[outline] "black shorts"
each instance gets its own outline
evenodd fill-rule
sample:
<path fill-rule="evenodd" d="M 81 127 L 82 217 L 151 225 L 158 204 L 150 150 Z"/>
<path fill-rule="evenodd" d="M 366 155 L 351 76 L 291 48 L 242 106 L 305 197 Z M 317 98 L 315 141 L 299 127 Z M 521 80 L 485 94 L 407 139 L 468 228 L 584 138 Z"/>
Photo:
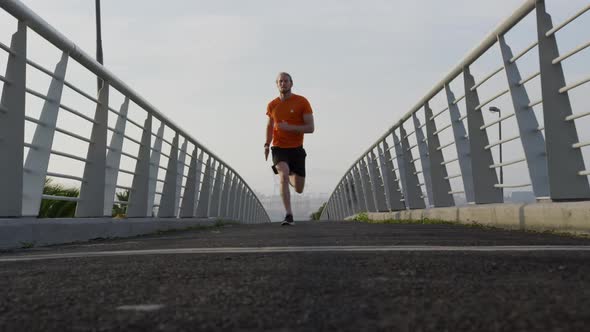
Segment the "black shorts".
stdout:
<path fill-rule="evenodd" d="M 289 167 L 290 173 L 296 174 L 300 176 L 305 177 L 306 174 L 305 169 L 305 165 L 306 153 L 303 147 L 301 146 L 294 148 L 282 148 L 273 146 L 271 149 L 272 150 L 273 170 L 277 173 L 274 167 L 276 165 L 280 162 L 286 162 Z"/>

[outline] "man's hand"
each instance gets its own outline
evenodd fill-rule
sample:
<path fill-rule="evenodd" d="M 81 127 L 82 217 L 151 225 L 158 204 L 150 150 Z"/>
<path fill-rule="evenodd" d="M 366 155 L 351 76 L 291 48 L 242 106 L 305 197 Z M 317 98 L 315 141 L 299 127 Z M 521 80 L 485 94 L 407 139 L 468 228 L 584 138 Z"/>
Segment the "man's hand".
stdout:
<path fill-rule="evenodd" d="M 265 152 L 264 150 L 265 158 L 265 160 L 268 160 L 269 151 L 269 147 L 267 146 L 265 146 L 264 148 Z"/>

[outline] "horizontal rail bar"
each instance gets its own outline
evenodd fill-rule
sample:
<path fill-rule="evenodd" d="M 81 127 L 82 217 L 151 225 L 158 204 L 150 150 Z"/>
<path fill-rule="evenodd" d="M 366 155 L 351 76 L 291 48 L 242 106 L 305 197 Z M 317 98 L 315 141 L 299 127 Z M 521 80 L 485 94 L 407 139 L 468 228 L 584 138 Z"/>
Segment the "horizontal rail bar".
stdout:
<path fill-rule="evenodd" d="M 575 88 L 588 82 L 590 82 L 590 76 L 588 77 L 583 79 L 570 85 L 568 85 L 560 89 L 559 90 L 560 93 L 564 93 Z"/>
<path fill-rule="evenodd" d="M 446 107 L 442 110 L 430 117 L 429 120 L 433 120 L 437 117 L 445 112 L 450 108 L 448 106 Z"/>
<path fill-rule="evenodd" d="M 455 178 L 462 177 L 462 174 L 454 174 L 456 175 L 451 175 L 444 177 L 444 179 L 449 180 Z"/>
<path fill-rule="evenodd" d="M 74 133 L 68 131 L 58 127 L 54 127 L 56 131 L 64 134 L 77 139 L 85 142 L 89 144 L 92 144 L 92 141 L 89 139 Z"/>
<path fill-rule="evenodd" d="M 140 159 L 138 157 L 123 151 L 121 151 L 121 153 L 122 155 L 132 159 L 136 160 Z"/>
<path fill-rule="evenodd" d="M 587 5 L 587 6 L 583 8 L 578 12 L 571 17 L 565 20 L 565 21 L 551 29 L 546 33 L 547 38 L 548 37 L 554 34 L 573 21 L 590 9 L 590 5 Z"/>
<path fill-rule="evenodd" d="M 415 175 L 417 175 L 423 173 L 423 171 L 421 170 L 416 170 L 418 171 L 412 173 Z"/>
<path fill-rule="evenodd" d="M 526 54 L 531 50 L 538 45 L 538 41 L 535 41 L 529 46 L 521 52 L 513 57 L 509 60 L 511 64 L 512 63 L 516 62 L 517 60 Z"/>
<path fill-rule="evenodd" d="M 454 105 L 455 105 L 463 99 L 464 99 L 466 95 L 465 94 L 455 99 L 452 103 Z"/>
<path fill-rule="evenodd" d="M 511 113 L 507 115 L 503 117 L 502 117 L 480 127 L 480 130 L 483 130 L 487 128 L 512 117 L 516 114 L 515 113 Z"/>
<path fill-rule="evenodd" d="M 503 167 L 519 163 L 526 161 L 525 157 L 520 159 L 518 159 L 500 163 L 491 165 L 489 167 L 490 169 L 494 169 Z"/>
<path fill-rule="evenodd" d="M 583 147 L 588 146 L 590 145 L 590 141 L 586 141 L 582 142 L 579 142 L 572 145 L 572 148 L 576 148 L 575 149 Z"/>
<path fill-rule="evenodd" d="M 457 161 L 458 161 L 458 158 L 456 158 L 446 161 L 444 161 L 439 164 L 444 165 Z"/>
<path fill-rule="evenodd" d="M 60 108 L 61 108 L 75 115 L 92 123 L 96 123 L 93 119 L 71 108 L 65 105 L 61 104 L 60 103 Z"/>
<path fill-rule="evenodd" d="M 438 151 L 443 150 L 443 149 L 453 145 L 456 143 L 453 141 L 451 141 L 451 142 L 444 145 L 440 146 L 437 148 L 435 149 Z"/>
<path fill-rule="evenodd" d="M 533 102 L 530 102 L 527 106 L 530 108 L 532 108 L 542 103 L 544 101 L 541 99 L 538 100 Z"/>
<path fill-rule="evenodd" d="M 539 126 L 539 128 L 538 126 L 536 130 L 538 131 L 542 131 L 546 128 L 543 126 Z"/>
<path fill-rule="evenodd" d="M 0 49 L 1 49 L 12 55 L 14 55 L 15 54 L 10 47 L 0 42 Z"/>
<path fill-rule="evenodd" d="M 64 174 L 53 172 L 46 172 L 46 176 L 62 178 L 80 181 L 81 182 L 85 182 L 83 179 L 83 178 L 75 176 Z"/>
<path fill-rule="evenodd" d="M 59 196 L 43 194 L 41 199 L 48 200 L 69 201 L 76 202 L 80 201 L 80 198 L 78 197 L 73 197 Z"/>
<path fill-rule="evenodd" d="M 9 85 L 13 83 L 12 82 L 6 78 L 4 76 L 0 75 L 0 81 L 2 81 Z"/>
<path fill-rule="evenodd" d="M 590 171 L 586 170 L 585 170 L 578 172 L 578 175 L 583 176 L 585 176 L 590 175 Z"/>
<path fill-rule="evenodd" d="M 566 121 L 570 121 L 583 117 L 590 115 L 590 112 L 585 112 L 583 113 L 577 114 L 573 114 L 565 118 Z"/>
<path fill-rule="evenodd" d="M 511 90 L 507 89 L 503 91 L 494 96 L 487 100 L 482 103 L 475 108 L 475 110 L 481 110 L 484 106 L 497 99 L 506 94 Z"/>
<path fill-rule="evenodd" d="M 72 84 L 65 80 L 64 81 L 64 85 L 76 92 L 82 96 L 97 104 L 100 104 L 98 100 L 80 89 L 76 87 Z"/>
<path fill-rule="evenodd" d="M 466 192 L 462 191 L 449 191 L 448 194 L 453 194 L 451 195 L 458 194 L 463 194 Z"/>
<path fill-rule="evenodd" d="M 411 160 L 410 159 L 410 163 L 413 163 L 421 159 L 421 157 L 416 157 L 418 158 L 415 158 Z"/>
<path fill-rule="evenodd" d="M 584 44 L 577 47 L 571 51 L 556 58 L 552 61 L 552 64 L 555 64 L 560 63 L 566 59 L 589 47 L 590 47 L 590 42 L 588 42 Z"/>
<path fill-rule="evenodd" d="M 504 66 L 502 64 L 502 66 L 495 70 L 490 74 L 484 78 L 480 82 L 476 84 L 471 88 L 470 89 L 471 91 L 475 91 L 477 88 L 483 84 L 488 80 L 493 77 L 501 71 L 504 70 Z"/>
<path fill-rule="evenodd" d="M 116 184 L 115 187 L 119 189 L 122 189 L 130 191 L 134 191 L 134 189 L 130 187 L 126 186 L 124 186 Z"/>
<path fill-rule="evenodd" d="M 518 188 L 531 186 L 531 183 L 528 183 L 524 184 L 511 184 L 513 185 L 507 184 L 495 184 L 494 187 L 497 188 Z"/>
<path fill-rule="evenodd" d="M 516 139 L 520 138 L 520 135 L 516 135 L 511 137 L 497 141 L 488 145 L 483 148 L 487 150 L 488 150 L 495 146 L 509 142 Z"/>
<path fill-rule="evenodd" d="M 91 162 L 84 158 L 70 154 L 64 152 L 53 150 L 51 150 L 50 153 L 56 155 L 62 156 L 68 158 L 76 160 L 83 162 Z M 32 145 L 30 144 L 25 143 L 25 146 L 29 145 L 30 146 Z M 37 147 L 32 147 L 35 148 Z"/>
<path fill-rule="evenodd" d="M 407 147 L 407 151 L 409 151 L 417 147 L 418 145 L 419 144 L 415 144 L 413 145 L 408 148 Z"/>
<path fill-rule="evenodd" d="M 29 59 L 26 59 L 26 63 L 31 66 L 42 72 L 51 77 L 59 80 L 62 81 L 64 80 L 64 77 L 57 77 L 54 73 L 40 65 Z"/>
<path fill-rule="evenodd" d="M 527 79 L 523 79 L 517 84 L 520 86 L 521 86 L 538 76 L 540 75 L 540 71 L 539 71 L 526 78 Z"/>
<path fill-rule="evenodd" d="M 451 124 L 448 125 L 434 132 L 433 135 L 435 135 L 435 136 L 442 132 L 443 131 L 451 127 L 453 125 Z"/>
<path fill-rule="evenodd" d="M 412 132 L 406 134 L 403 138 L 405 139 L 409 137 L 415 133 L 415 129 L 414 131 L 410 131 Z"/>
<path fill-rule="evenodd" d="M 50 102 L 53 103 L 56 101 L 43 94 L 29 88 L 26 88 L 25 90 L 26 92 L 39 98 Z"/>

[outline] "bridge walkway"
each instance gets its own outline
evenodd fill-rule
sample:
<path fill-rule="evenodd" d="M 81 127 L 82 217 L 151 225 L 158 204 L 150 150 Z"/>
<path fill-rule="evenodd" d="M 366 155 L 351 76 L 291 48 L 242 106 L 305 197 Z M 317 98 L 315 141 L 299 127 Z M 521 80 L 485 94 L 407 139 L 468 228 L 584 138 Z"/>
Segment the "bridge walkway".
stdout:
<path fill-rule="evenodd" d="M 407 330 L 495 331 L 500 330 L 583 330 L 590 317 L 590 239 L 452 225 L 398 224 L 370 224 L 355 222 L 299 222 L 295 227 L 282 227 L 277 224 L 228 225 L 125 239 L 99 240 L 83 243 L 7 251 L 0 254 L 0 287 L 5 295 L 0 298 L 0 331 L 80 330 L 160 331 L 227 330 Z"/>

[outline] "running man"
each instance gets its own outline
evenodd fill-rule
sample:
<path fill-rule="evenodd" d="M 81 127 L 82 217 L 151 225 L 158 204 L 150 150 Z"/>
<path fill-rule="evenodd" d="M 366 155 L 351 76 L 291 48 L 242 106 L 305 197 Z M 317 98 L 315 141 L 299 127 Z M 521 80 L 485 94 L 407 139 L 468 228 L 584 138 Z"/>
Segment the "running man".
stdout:
<path fill-rule="evenodd" d="M 270 145 L 272 141 L 272 153 L 273 171 L 280 176 L 280 187 L 282 200 L 286 211 L 286 215 L 282 225 L 294 225 L 293 213 L 291 207 L 290 192 L 289 185 L 293 186 L 296 192 L 301 194 L 304 188 L 305 180 L 305 163 L 306 153 L 303 147 L 303 139 L 304 133 L 314 133 L 314 120 L 310 104 L 306 98 L 292 93 L 293 80 L 290 74 L 282 72 L 277 75 L 276 83 L 279 91 L 279 96 L 268 104 L 267 109 L 268 122 L 266 130 L 266 142 L 264 146 L 265 157 L 267 161 Z"/>

